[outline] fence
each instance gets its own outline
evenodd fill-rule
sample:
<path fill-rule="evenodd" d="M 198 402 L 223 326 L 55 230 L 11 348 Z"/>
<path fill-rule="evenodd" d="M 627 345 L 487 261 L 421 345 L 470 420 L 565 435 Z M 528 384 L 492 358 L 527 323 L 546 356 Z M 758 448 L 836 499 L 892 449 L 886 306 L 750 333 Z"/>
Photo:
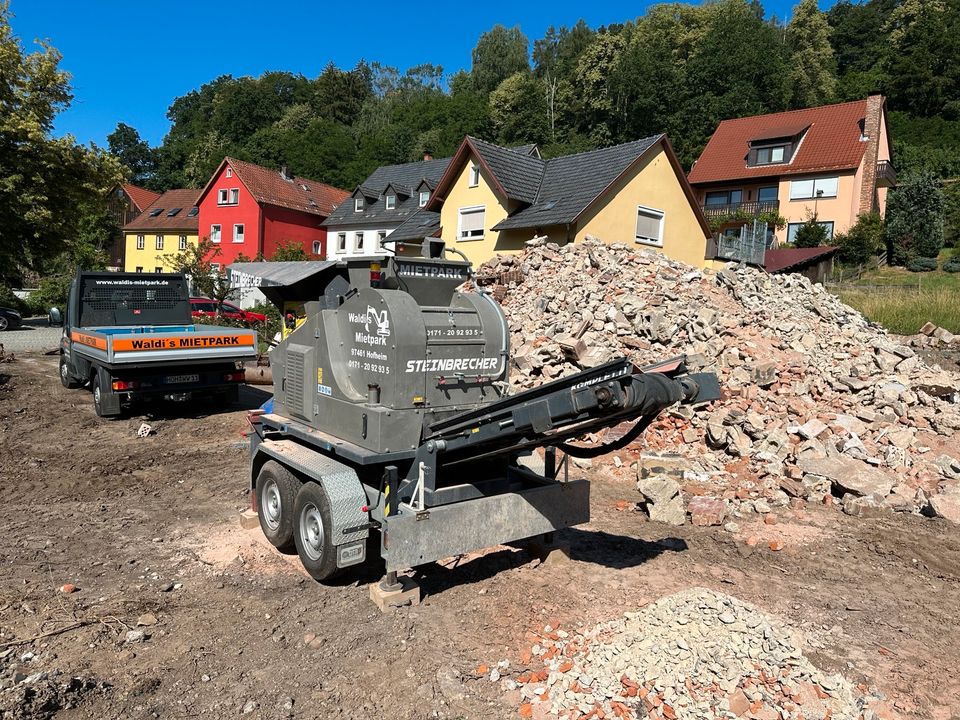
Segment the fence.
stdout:
<path fill-rule="evenodd" d="M 875 270 L 881 267 L 887 266 L 888 262 L 887 251 L 884 252 L 872 258 L 865 263 L 853 268 L 848 268 L 840 267 L 836 268 L 832 277 L 824 283 L 827 286 L 838 286 L 847 283 L 856 282 L 867 272 Z M 866 288 L 875 286 L 868 286 L 864 285 L 859 287 Z"/>

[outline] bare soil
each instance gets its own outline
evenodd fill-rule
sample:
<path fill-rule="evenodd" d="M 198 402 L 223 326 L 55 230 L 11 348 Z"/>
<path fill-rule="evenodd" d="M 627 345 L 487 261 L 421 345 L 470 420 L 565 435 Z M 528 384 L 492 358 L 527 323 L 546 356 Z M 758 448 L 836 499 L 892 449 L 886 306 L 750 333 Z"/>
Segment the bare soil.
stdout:
<path fill-rule="evenodd" d="M 247 504 L 246 409 L 263 402 L 262 390 L 245 388 L 240 406 L 221 412 L 186 406 L 110 421 L 95 417 L 89 392 L 59 386 L 55 356 L 25 355 L 0 367 L 0 478 L 5 494 L 0 527 L 0 717 L 131 718 L 252 717 L 517 718 L 517 697 L 477 674 L 478 666 L 509 659 L 508 677 L 523 670 L 522 656 L 544 624 L 573 628 L 606 620 L 674 591 L 696 585 L 732 594 L 786 620 L 808 638 L 807 654 L 819 667 L 876 688 L 889 698 L 887 717 L 956 718 L 960 707 L 960 531 L 946 522 L 902 515 L 855 519 L 822 507 L 782 513 L 777 525 L 743 521 L 736 536 L 717 528 L 670 528 L 647 521 L 632 505 L 637 498 L 628 456 L 621 470 L 606 464 L 591 469 L 593 521 L 561 535 L 570 546 L 570 559 L 555 553 L 544 562 L 521 549 L 498 548 L 422 568 L 417 573 L 425 597 L 422 605 L 381 614 L 368 598 L 367 584 L 378 577 L 377 567 L 330 587 L 314 583 L 293 557 L 280 555 L 254 530 L 241 530 L 237 515 Z M 142 440 L 135 433 L 144 420 L 157 432 Z M 150 637 L 128 644 L 127 633 L 138 628 Z M 782 539 L 784 550 L 772 552 L 765 541 Z M 36 677 L 15 685 L 15 673 Z M 76 584 L 76 593 L 61 592 L 65 583 Z M 748 535 L 764 540 L 748 547 Z"/>

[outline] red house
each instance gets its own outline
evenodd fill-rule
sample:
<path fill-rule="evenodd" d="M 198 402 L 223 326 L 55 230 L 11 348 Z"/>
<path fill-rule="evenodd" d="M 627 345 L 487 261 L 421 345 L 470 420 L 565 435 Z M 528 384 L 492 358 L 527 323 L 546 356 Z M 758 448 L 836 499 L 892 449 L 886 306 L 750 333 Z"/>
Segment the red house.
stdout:
<path fill-rule="evenodd" d="M 349 196 L 348 192 L 312 180 L 292 176 L 284 169 L 276 171 L 250 163 L 226 157 L 202 191 L 197 203 L 199 210 L 199 238 L 207 237 L 221 249 L 216 259 L 216 266 L 223 267 L 235 261 L 240 254 L 252 259 L 261 255 L 269 260 L 280 246 L 300 245 L 310 257 L 325 258 L 327 232 L 321 225 L 339 203 Z"/>

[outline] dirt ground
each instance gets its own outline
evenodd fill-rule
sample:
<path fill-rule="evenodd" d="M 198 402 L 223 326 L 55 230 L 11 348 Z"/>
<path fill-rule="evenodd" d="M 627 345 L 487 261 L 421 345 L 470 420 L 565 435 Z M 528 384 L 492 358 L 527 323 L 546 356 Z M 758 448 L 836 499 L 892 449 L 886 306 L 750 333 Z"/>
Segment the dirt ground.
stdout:
<path fill-rule="evenodd" d="M 944 522 L 901 515 L 867 519 L 849 517 L 829 507 L 784 514 L 775 526 L 743 521 L 737 536 L 716 528 L 671 528 L 649 522 L 630 505 L 637 499 L 629 465 L 592 469 L 592 523 L 562 534 L 571 547 L 571 559 L 554 553 L 545 563 L 521 550 L 499 548 L 423 568 L 419 573 L 424 603 L 382 615 L 369 600 L 367 585 L 377 572 L 327 588 L 312 581 L 293 558 L 278 555 L 255 530 L 241 530 L 237 515 L 246 505 L 245 411 L 204 414 L 201 408 L 177 408 L 165 415 L 104 421 L 94 415 L 89 391 L 63 389 L 56 378 L 56 357 L 28 354 L 0 367 L 0 478 L 6 499 L 0 520 L 0 717 L 121 718 L 263 717 L 516 718 L 518 698 L 475 674 L 478 665 L 510 660 L 506 677 L 523 669 L 521 655 L 544 624 L 573 628 L 592 625 L 682 588 L 703 585 L 736 596 L 788 621 L 807 638 L 806 654 L 821 668 L 876 688 L 889 698 L 889 717 L 960 718 L 960 531 Z M 780 552 L 744 543 L 748 535 L 785 542 Z M 241 405 L 255 408 L 265 394 L 249 387 Z M 135 432 L 144 420 L 157 431 L 143 440 Z M 140 629 L 148 637 L 127 643 L 128 632 Z M 76 593 L 61 592 L 65 583 L 76 584 Z"/>

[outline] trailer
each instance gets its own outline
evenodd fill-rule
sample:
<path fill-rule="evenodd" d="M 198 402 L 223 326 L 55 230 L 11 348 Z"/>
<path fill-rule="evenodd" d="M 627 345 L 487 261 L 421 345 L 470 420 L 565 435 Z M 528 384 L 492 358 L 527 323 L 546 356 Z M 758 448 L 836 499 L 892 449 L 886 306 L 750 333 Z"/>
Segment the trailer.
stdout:
<path fill-rule="evenodd" d="M 282 263 L 273 268 L 233 265 L 232 270 L 246 273 L 277 307 L 301 297 L 304 320 L 270 353 L 275 387 L 272 412 L 252 414 L 249 487 L 263 534 L 277 548 L 296 551 L 304 567 L 317 580 L 326 581 L 376 555 L 384 560 L 386 576 L 370 593 L 379 603 L 404 593 L 398 572 L 457 554 L 545 535 L 589 521 L 589 481 L 570 477 L 566 456 L 592 457 L 628 445 L 665 408 L 676 403 L 702 403 L 720 398 L 716 375 L 687 373 L 682 357 L 649 368 L 637 368 L 622 358 L 514 395 L 508 394 L 509 332 L 503 311 L 488 292 L 459 288 L 472 276 L 469 262 L 446 258 L 442 242 L 426 241 L 422 257 L 379 256 L 324 263 Z M 615 442 L 596 447 L 578 445 L 575 438 L 632 420 L 634 427 Z"/>
<path fill-rule="evenodd" d="M 243 362 L 256 358 L 257 334 L 252 330 L 192 324 L 187 280 L 183 274 L 148 274 L 79 271 L 71 283 L 60 348 L 59 374 L 63 386 L 73 389 L 87 384 L 92 389 L 95 413 L 100 416 L 119 416 L 124 405 L 133 401 L 153 399 L 184 400 L 197 396 L 210 396 L 223 403 L 235 402 L 244 376 Z"/>

